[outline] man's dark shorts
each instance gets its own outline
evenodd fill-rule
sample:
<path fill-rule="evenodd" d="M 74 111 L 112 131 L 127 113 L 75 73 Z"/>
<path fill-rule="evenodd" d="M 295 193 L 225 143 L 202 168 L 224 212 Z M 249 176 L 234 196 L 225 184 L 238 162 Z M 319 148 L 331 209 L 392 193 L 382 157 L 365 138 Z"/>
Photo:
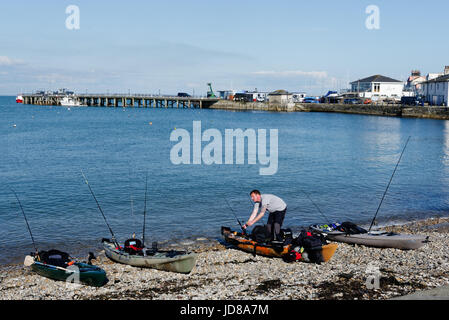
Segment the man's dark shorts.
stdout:
<path fill-rule="evenodd" d="M 281 227 L 284 220 L 287 208 L 287 207 L 282 211 L 276 211 L 269 214 L 268 220 L 267 224 L 273 226 L 274 226 L 274 223 L 278 223 Z"/>

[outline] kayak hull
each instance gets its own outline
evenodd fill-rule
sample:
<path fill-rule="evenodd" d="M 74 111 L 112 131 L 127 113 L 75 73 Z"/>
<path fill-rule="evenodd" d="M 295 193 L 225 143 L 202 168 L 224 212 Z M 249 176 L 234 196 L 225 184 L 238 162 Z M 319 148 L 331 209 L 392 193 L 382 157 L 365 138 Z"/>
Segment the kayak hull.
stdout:
<path fill-rule="evenodd" d="M 59 267 L 39 262 L 35 262 L 31 265 L 31 269 L 36 273 L 44 277 L 59 281 L 64 281 L 72 283 L 79 283 L 90 286 L 99 287 L 105 285 L 108 281 L 106 274 L 104 270 L 96 266 L 83 263 L 75 263 L 71 266 L 64 268 Z"/>
<path fill-rule="evenodd" d="M 104 241 L 103 246 L 106 256 L 113 261 L 137 267 L 147 268 L 151 268 L 159 270 L 181 273 L 187 274 L 191 272 L 195 265 L 197 256 L 194 252 L 170 251 L 158 251 L 145 256 L 141 255 L 132 255 L 116 248 L 114 244 L 110 242 Z"/>
<path fill-rule="evenodd" d="M 338 230 L 328 231 L 324 230 L 315 225 L 310 227 L 311 229 L 324 235 L 329 240 L 339 242 L 382 248 L 394 248 L 404 250 L 415 250 L 425 245 L 428 241 L 428 237 L 424 235 L 402 234 L 387 232 L 378 232 L 378 231 L 360 234 L 347 234 Z"/>
<path fill-rule="evenodd" d="M 222 234 L 226 242 L 233 245 L 242 250 L 246 252 L 268 257 L 282 258 L 292 250 L 292 245 L 287 245 L 280 247 L 276 247 L 269 244 L 260 244 L 254 241 L 241 233 L 231 231 L 230 228 L 222 227 Z M 320 262 L 326 262 L 330 260 L 334 254 L 338 246 L 337 244 L 333 243 L 324 245 L 320 248 L 314 250 L 321 250 L 321 253 L 324 260 Z M 303 257 L 298 261 L 307 262 Z"/>

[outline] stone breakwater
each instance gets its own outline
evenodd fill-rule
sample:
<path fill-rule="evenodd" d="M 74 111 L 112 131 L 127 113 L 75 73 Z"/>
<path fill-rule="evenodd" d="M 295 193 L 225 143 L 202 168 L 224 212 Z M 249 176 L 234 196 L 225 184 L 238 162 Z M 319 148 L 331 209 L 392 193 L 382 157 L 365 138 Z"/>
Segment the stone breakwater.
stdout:
<path fill-rule="evenodd" d="M 342 113 L 400 117 L 437 119 L 442 120 L 449 120 L 449 107 L 424 107 L 420 106 L 412 107 L 403 107 L 399 105 L 360 105 L 338 104 L 315 104 L 311 103 L 307 104 L 295 104 L 283 105 L 266 103 L 252 102 L 237 102 L 220 100 L 209 107 L 211 109 L 219 109 L 239 111 L 257 111 L 290 112 L 315 112 Z"/>
<path fill-rule="evenodd" d="M 314 264 L 297 262 L 287 263 L 279 259 L 256 256 L 234 249 L 226 248 L 218 242 L 198 250 L 197 266 L 187 275 L 148 269 L 141 269 L 111 262 L 101 252 L 94 263 L 106 270 L 110 282 L 100 288 L 96 288 L 54 281 L 38 276 L 23 266 L 7 266 L 2 268 L 0 275 L 0 299 L 38 300 L 61 299 L 67 300 L 106 299 L 155 299 L 186 300 L 191 299 L 214 300 L 245 299 L 254 300 L 353 299 L 363 300 L 374 299 L 379 300 L 402 296 L 422 290 L 434 288 L 449 284 L 449 219 L 440 218 L 416 222 L 403 226 L 385 227 L 390 231 L 425 234 L 430 236 L 430 242 L 420 249 L 409 251 L 393 249 L 382 249 L 340 244 L 333 258 L 326 263 Z M 377 276 L 378 283 L 369 281 L 373 275 Z"/>

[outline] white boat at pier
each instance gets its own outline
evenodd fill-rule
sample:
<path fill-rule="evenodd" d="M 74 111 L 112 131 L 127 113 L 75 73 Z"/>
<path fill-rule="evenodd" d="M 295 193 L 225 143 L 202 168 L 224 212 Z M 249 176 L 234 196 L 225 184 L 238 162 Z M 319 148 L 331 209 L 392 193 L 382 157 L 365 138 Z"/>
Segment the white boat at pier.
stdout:
<path fill-rule="evenodd" d="M 82 105 L 81 102 L 74 97 L 70 96 L 64 96 L 61 100 L 60 102 L 61 106 L 74 107 L 82 106 L 86 106 L 87 105 Z"/>

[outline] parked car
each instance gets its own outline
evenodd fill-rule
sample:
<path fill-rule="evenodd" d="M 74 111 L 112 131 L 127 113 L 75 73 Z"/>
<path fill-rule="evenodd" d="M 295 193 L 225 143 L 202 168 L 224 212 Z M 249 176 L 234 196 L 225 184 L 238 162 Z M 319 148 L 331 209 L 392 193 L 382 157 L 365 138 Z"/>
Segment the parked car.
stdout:
<path fill-rule="evenodd" d="M 303 101 L 303 103 L 320 103 L 319 99 L 318 99 L 314 97 L 305 97 Z"/>
<path fill-rule="evenodd" d="M 395 104 L 400 104 L 401 102 L 402 101 L 395 98 L 391 97 L 385 99 L 384 100 L 383 98 L 382 103 L 389 105 L 390 104 L 394 105 Z"/>
<path fill-rule="evenodd" d="M 372 102 L 373 101 L 369 98 L 366 98 L 363 102 L 363 104 L 371 104 Z"/>
<path fill-rule="evenodd" d="M 401 100 L 401 104 L 404 105 L 414 105 L 412 106 L 424 105 L 424 102 L 422 98 L 420 97 L 402 97 Z"/>
<path fill-rule="evenodd" d="M 180 97 L 190 97 L 192 96 L 187 93 L 183 92 L 178 92 L 177 96 Z"/>
<path fill-rule="evenodd" d="M 361 104 L 361 101 L 359 99 L 355 98 L 348 98 L 344 100 L 344 104 Z"/>

